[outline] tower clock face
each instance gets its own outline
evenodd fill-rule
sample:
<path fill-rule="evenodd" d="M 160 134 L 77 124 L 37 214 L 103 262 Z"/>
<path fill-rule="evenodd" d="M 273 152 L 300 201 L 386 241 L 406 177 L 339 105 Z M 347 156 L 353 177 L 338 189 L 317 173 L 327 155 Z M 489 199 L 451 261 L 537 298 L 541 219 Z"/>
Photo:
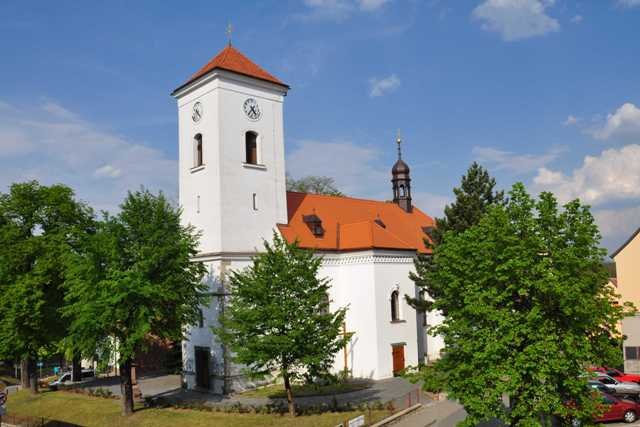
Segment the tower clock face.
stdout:
<path fill-rule="evenodd" d="M 193 106 L 192 115 L 192 120 L 195 122 L 199 122 L 202 117 L 203 113 L 203 108 L 201 103 L 200 102 L 196 102 Z"/>
<path fill-rule="evenodd" d="M 255 121 L 259 120 L 261 116 L 261 111 L 257 102 L 254 98 L 249 98 L 245 100 L 243 105 L 243 109 L 246 115 L 250 120 Z"/>

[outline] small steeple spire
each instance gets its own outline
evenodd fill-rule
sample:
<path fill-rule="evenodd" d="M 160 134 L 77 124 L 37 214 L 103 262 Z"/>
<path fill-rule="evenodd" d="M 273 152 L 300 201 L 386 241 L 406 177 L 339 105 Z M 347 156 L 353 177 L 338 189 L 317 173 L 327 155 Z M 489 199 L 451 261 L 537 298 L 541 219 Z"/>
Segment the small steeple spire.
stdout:
<path fill-rule="evenodd" d="M 232 35 L 233 27 L 231 23 L 228 23 L 226 29 L 225 33 L 226 33 L 228 40 L 228 45 L 231 46 L 232 42 Z"/>
<path fill-rule="evenodd" d="M 402 159 L 401 145 L 402 141 L 400 133 L 398 129 L 396 138 L 398 158 L 392 169 L 392 180 L 393 187 L 394 203 L 398 204 L 402 209 L 409 213 L 412 211 L 410 168 Z"/>

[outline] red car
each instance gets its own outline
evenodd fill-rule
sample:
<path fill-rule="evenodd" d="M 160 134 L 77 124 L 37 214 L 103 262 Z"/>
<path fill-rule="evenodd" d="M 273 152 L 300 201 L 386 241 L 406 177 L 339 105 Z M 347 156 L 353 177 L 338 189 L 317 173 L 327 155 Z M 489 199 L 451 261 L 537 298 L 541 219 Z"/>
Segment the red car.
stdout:
<path fill-rule="evenodd" d="M 640 383 L 640 375 L 636 374 L 627 374 L 618 370 L 613 368 L 603 367 L 595 367 L 590 370 L 597 372 L 601 372 L 606 374 L 612 377 L 621 382 L 633 382 Z"/>
<path fill-rule="evenodd" d="M 639 405 L 632 401 L 619 399 L 606 393 L 602 393 L 603 402 L 607 407 L 607 411 L 595 420 L 599 422 L 608 421 L 615 421 L 622 420 L 627 423 L 631 423 L 637 420 L 638 416 L 640 413 L 640 405 Z"/>

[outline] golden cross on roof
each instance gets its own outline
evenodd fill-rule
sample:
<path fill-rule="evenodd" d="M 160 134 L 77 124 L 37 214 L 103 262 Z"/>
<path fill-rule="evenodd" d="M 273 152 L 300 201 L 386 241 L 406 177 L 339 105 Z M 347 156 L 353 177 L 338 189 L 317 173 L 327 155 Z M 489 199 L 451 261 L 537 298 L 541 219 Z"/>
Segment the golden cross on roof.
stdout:
<path fill-rule="evenodd" d="M 225 31 L 228 38 L 228 44 L 231 45 L 232 35 L 233 27 L 231 23 L 228 23 L 228 24 Z"/>
<path fill-rule="evenodd" d="M 400 129 L 398 129 L 397 132 L 396 140 L 398 152 L 398 159 L 401 159 L 401 145 L 402 141 L 401 136 Z"/>

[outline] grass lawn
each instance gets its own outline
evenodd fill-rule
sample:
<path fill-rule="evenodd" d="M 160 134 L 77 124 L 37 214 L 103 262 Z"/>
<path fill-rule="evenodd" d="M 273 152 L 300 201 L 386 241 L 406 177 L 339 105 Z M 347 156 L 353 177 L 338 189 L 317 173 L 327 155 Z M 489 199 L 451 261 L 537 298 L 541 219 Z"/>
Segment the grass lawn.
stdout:
<path fill-rule="evenodd" d="M 293 385 L 292 390 L 294 397 L 317 396 L 331 395 L 344 393 L 366 389 L 370 387 L 370 383 L 364 382 L 352 382 L 332 384 L 323 386 L 313 385 Z M 274 384 L 268 386 L 246 391 L 239 394 L 245 397 L 286 398 L 286 393 L 282 384 Z"/>
<path fill-rule="evenodd" d="M 344 420 L 363 414 L 362 412 L 327 413 L 320 415 L 301 416 L 294 418 L 277 415 L 237 414 L 180 409 L 141 408 L 131 416 L 126 418 L 120 415 L 120 400 L 93 397 L 60 391 L 54 392 L 44 392 L 33 397 L 25 390 L 10 395 L 7 404 L 8 415 L 43 417 L 86 426 L 147 426 L 151 427 L 202 426 L 249 427 L 257 426 L 312 427 L 332 427 Z M 372 420 L 368 420 L 368 414 L 364 413 L 368 423 L 378 421 L 390 414 L 386 411 L 372 411 Z"/>

